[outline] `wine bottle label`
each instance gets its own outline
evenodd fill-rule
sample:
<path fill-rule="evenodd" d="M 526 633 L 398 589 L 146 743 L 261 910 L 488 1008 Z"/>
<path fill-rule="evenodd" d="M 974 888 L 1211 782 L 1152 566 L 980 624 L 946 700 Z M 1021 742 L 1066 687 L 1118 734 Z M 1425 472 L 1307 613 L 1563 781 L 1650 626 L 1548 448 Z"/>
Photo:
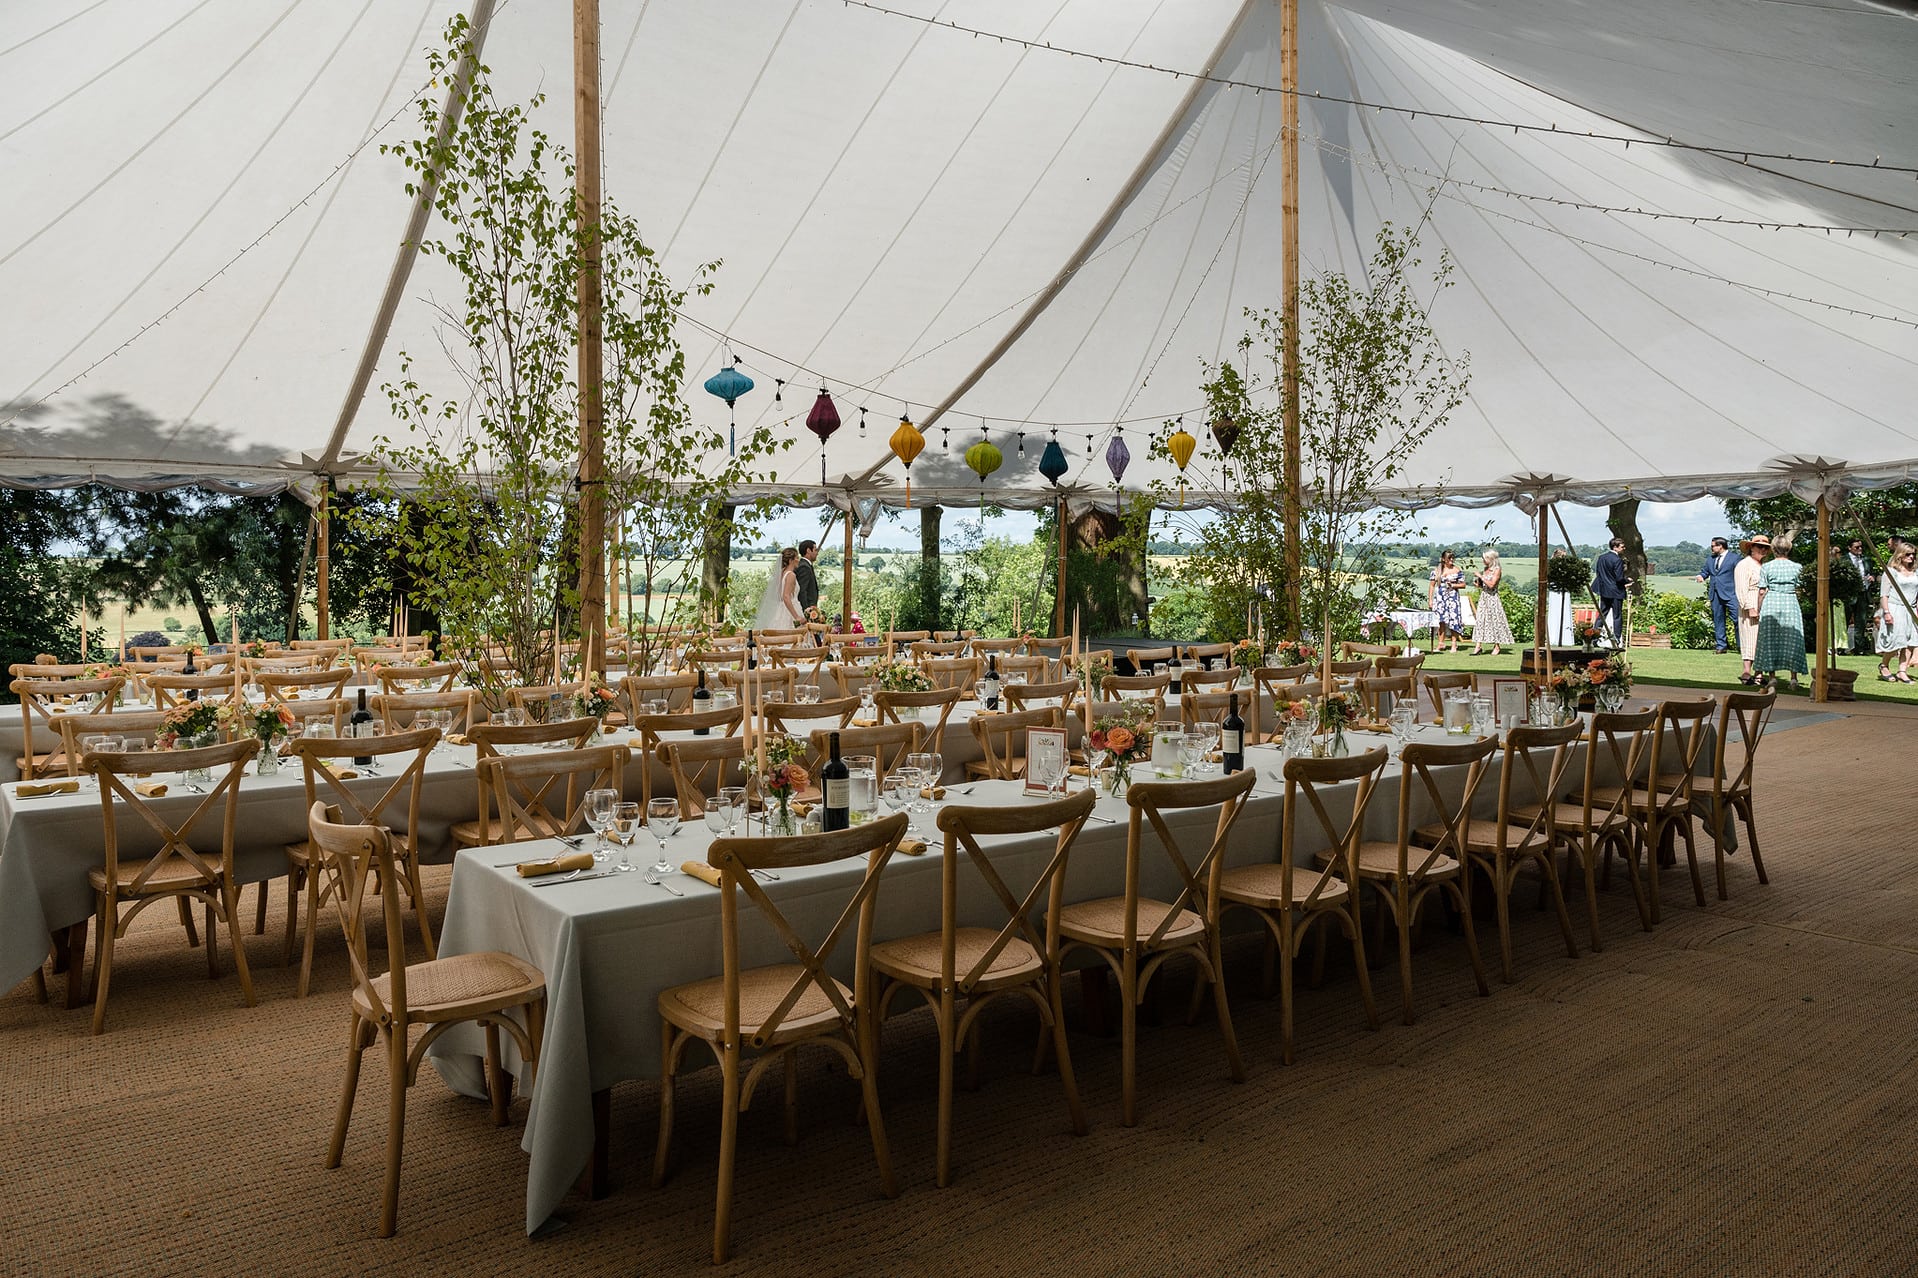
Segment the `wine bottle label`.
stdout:
<path fill-rule="evenodd" d="M 1242 732 L 1238 730 L 1226 730 L 1221 733 L 1222 753 L 1229 755 L 1235 755 L 1242 753 Z"/>
<path fill-rule="evenodd" d="M 834 809 L 848 809 L 850 804 L 850 778 L 836 778 L 825 781 L 825 806 Z"/>

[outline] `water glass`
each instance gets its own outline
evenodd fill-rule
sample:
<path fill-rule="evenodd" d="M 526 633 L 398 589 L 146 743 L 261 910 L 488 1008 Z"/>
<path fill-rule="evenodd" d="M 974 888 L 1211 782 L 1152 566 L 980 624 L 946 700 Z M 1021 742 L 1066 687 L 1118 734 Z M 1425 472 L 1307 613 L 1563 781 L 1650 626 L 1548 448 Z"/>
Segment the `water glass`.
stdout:
<path fill-rule="evenodd" d="M 614 805 L 612 816 L 607 828 L 620 849 L 620 859 L 614 870 L 621 872 L 631 872 L 638 869 L 630 863 L 629 852 L 640 831 L 643 819 L 642 807 L 638 802 L 622 801 Z"/>
<path fill-rule="evenodd" d="M 650 698 L 641 703 L 641 713 L 646 716 L 661 716 L 667 713 L 668 701 L 663 698 Z"/>
<path fill-rule="evenodd" d="M 305 729 L 305 736 L 314 739 L 331 739 L 337 737 L 336 725 L 332 721 L 321 718 L 315 718 L 307 722 Z"/>
<path fill-rule="evenodd" d="M 1199 769 L 1202 774 L 1213 775 L 1222 773 L 1223 760 L 1213 760 L 1212 755 L 1221 749 L 1223 728 L 1220 723 L 1206 722 L 1197 725 L 1195 730 L 1201 740 L 1201 755 Z"/>
<path fill-rule="evenodd" d="M 726 832 L 729 836 L 737 831 L 739 821 L 747 811 L 747 792 L 744 786 L 725 786 L 718 789 L 715 803 L 726 812 L 728 821 Z"/>
<path fill-rule="evenodd" d="M 1179 758 L 1182 776 L 1191 778 L 1199 775 L 1199 766 L 1203 759 L 1204 751 L 1204 738 L 1199 732 L 1188 731 L 1180 734 L 1179 747 Z"/>
<path fill-rule="evenodd" d="M 1300 720 L 1288 723 L 1283 734 L 1283 751 L 1286 759 L 1309 757 L 1311 752 L 1312 730 L 1311 723 Z"/>
<path fill-rule="evenodd" d="M 660 876 L 673 872 L 674 868 L 667 858 L 666 849 L 667 842 L 677 830 L 680 824 L 680 813 L 677 797 L 651 799 L 646 806 L 646 824 L 648 830 L 658 842 L 658 859 L 646 875 L 646 882 L 657 883 Z"/>
<path fill-rule="evenodd" d="M 1492 703 L 1490 697 L 1478 696 L 1472 700 L 1472 731 L 1474 736 L 1481 737 L 1488 735 L 1492 732 L 1494 723 Z"/>
<path fill-rule="evenodd" d="M 876 757 L 869 755 L 845 756 L 844 761 L 848 769 L 848 805 L 850 822 L 854 824 L 862 823 L 876 814 L 877 802 Z"/>
<path fill-rule="evenodd" d="M 820 691 L 817 685 L 808 685 L 795 686 L 794 697 L 796 704 L 807 705 L 813 705 L 818 704 L 820 697 Z"/>
<path fill-rule="evenodd" d="M 909 829 L 911 822 L 911 813 L 916 810 L 919 799 L 920 780 L 915 770 L 907 767 L 898 767 L 888 774 L 881 794 L 888 809 L 894 813 L 904 811 L 908 813 Z"/>
<path fill-rule="evenodd" d="M 588 790 L 583 801 L 583 815 L 595 835 L 594 859 L 602 862 L 609 858 L 610 854 L 605 845 L 605 837 L 612 820 L 614 809 L 619 801 L 619 791 L 610 788 Z"/>

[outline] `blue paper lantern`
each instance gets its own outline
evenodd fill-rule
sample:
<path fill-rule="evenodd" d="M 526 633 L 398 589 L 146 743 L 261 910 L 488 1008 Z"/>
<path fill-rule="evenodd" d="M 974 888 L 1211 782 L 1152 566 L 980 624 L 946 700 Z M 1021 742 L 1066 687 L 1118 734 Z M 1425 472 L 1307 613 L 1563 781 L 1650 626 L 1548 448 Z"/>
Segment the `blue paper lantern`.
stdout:
<path fill-rule="evenodd" d="M 726 403 L 733 418 L 729 426 L 729 454 L 736 455 L 736 414 L 733 410 L 737 400 L 753 389 L 754 383 L 751 378 L 738 371 L 732 362 L 728 362 L 720 371 L 704 382 L 704 389 Z"/>
<path fill-rule="evenodd" d="M 1059 481 L 1069 468 L 1068 462 L 1061 446 L 1056 439 L 1048 442 L 1042 454 L 1039 464 L 1040 473 L 1056 487 Z"/>

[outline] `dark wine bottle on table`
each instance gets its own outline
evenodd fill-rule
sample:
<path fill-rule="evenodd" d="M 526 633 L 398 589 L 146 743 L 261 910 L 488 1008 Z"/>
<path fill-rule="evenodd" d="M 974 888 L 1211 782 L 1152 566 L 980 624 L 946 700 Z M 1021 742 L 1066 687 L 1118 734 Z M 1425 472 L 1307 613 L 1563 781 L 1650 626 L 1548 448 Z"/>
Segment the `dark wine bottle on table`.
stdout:
<path fill-rule="evenodd" d="M 1179 696 L 1182 692 L 1182 664 L 1175 650 L 1167 665 L 1170 678 L 1169 693 L 1173 696 Z"/>
<path fill-rule="evenodd" d="M 1222 765 L 1224 773 L 1231 774 L 1244 769 L 1244 741 L 1245 723 L 1239 712 L 1238 694 L 1234 692 L 1230 696 L 1227 713 L 1221 723 L 1221 741 Z"/>
<path fill-rule="evenodd" d="M 746 658 L 745 669 L 750 670 L 757 668 L 756 644 L 753 631 L 749 629 L 746 638 Z"/>
<path fill-rule="evenodd" d="M 984 705 L 986 709 L 994 710 L 998 708 L 1002 687 L 1002 681 L 996 665 L 996 655 L 989 654 L 987 667 L 983 680 L 983 689 Z"/>
<path fill-rule="evenodd" d="M 829 739 L 829 758 L 820 773 L 823 796 L 822 830 L 828 832 L 847 829 L 850 823 L 850 770 L 841 759 L 839 733 L 833 732 Z"/>
<path fill-rule="evenodd" d="M 703 713 L 711 709 L 712 695 L 707 685 L 706 670 L 702 666 L 697 673 L 698 684 L 692 694 L 693 713 Z M 693 728 L 694 735 L 706 736 L 710 734 L 710 729 L 705 727 Z"/>
<path fill-rule="evenodd" d="M 361 687 L 357 693 L 357 707 L 348 718 L 348 735 L 354 737 L 369 735 L 368 728 L 375 718 L 368 708 L 367 689 Z M 372 755 L 356 755 L 352 762 L 358 766 L 370 766 L 373 761 Z"/>

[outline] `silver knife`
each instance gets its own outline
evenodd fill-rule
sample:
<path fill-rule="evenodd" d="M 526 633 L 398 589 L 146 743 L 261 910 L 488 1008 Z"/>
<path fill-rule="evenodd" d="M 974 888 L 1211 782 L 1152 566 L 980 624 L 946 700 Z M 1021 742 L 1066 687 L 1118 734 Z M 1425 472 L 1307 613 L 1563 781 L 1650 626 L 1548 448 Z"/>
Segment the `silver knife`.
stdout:
<path fill-rule="evenodd" d="M 561 876 L 537 876 L 527 880 L 526 885 L 530 887 L 536 887 L 578 882 L 613 876 L 617 872 L 611 869 L 586 873 L 578 873 Z"/>

